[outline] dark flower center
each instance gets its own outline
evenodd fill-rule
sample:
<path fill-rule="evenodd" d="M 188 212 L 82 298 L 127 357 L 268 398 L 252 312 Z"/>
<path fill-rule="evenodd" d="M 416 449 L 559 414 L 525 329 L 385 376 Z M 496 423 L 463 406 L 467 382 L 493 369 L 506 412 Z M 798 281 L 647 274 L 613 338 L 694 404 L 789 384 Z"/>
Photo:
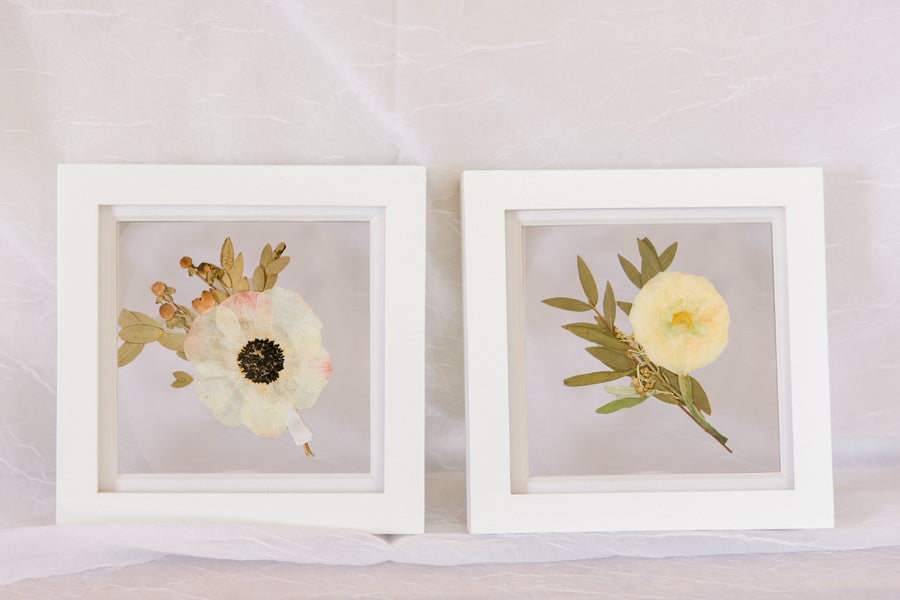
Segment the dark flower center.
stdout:
<path fill-rule="evenodd" d="M 242 374 L 249 380 L 255 383 L 269 384 L 277 380 L 284 367 L 284 352 L 278 344 L 268 339 L 254 339 L 246 344 L 238 354 L 237 361 Z"/>

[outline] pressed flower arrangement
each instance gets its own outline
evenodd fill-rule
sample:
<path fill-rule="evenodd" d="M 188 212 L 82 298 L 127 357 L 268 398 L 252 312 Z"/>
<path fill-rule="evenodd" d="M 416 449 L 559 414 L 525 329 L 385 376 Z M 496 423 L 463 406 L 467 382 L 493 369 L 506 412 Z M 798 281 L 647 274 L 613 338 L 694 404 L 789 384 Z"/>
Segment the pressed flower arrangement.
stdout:
<path fill-rule="evenodd" d="M 714 361 L 727 347 L 729 318 L 728 307 L 711 283 L 701 276 L 668 271 L 677 251 L 677 241 L 659 253 L 647 237 L 636 240 L 642 264 L 640 270 L 622 255 L 617 256 L 627 278 L 639 289 L 632 302 L 617 301 L 611 285 L 607 280 L 602 302 L 593 275 L 581 256 L 576 257 L 579 279 L 587 301 L 561 297 L 545 299 L 544 303 L 563 310 L 594 313 L 594 323 L 568 323 L 562 327 L 580 338 L 594 343 L 585 350 L 611 370 L 574 375 L 564 380 L 565 386 L 585 386 L 612 382 L 625 378 L 631 379 L 627 385 L 607 385 L 604 389 L 616 398 L 595 410 L 601 415 L 641 405 L 650 396 L 679 408 L 728 451 L 727 438 L 716 430 L 703 415 L 712 415 L 708 395 L 690 372 Z M 617 310 L 621 310 L 631 322 L 632 333 L 626 333 L 616 326 Z"/>
<path fill-rule="evenodd" d="M 174 301 L 175 288 L 159 280 L 150 286 L 162 322 L 144 313 L 123 309 L 119 316 L 119 337 L 123 341 L 118 350 L 118 364 L 120 368 L 134 360 L 148 343 L 157 342 L 194 366 L 194 374 L 175 370 L 171 386 L 180 389 L 193 383 L 199 397 L 218 421 L 230 426 L 245 425 L 254 435 L 274 439 L 288 430 L 297 445 L 302 445 L 307 456 L 313 456 L 309 443 L 313 435 L 298 412 L 315 404 L 331 373 L 331 357 L 322 345 L 322 323 L 305 300 L 295 292 L 275 286 L 279 274 L 291 261 L 284 253 L 286 244 L 266 245 L 250 278 L 244 275 L 244 261 L 241 252 L 235 256 L 230 236 L 222 244 L 219 263 L 195 262 L 185 255 L 179 263 L 189 276 L 201 279 L 207 287 L 188 307 Z"/>

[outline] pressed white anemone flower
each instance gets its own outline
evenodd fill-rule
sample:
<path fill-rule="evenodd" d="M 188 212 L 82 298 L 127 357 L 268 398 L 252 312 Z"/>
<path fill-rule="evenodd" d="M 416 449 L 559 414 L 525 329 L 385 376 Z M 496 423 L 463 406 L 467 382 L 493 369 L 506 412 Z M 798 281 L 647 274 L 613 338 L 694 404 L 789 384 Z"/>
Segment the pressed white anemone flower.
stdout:
<path fill-rule="evenodd" d="M 729 313 L 726 303 L 708 280 L 701 276 L 667 271 L 658 274 L 643 286 L 634 299 L 629 315 L 636 341 L 641 345 L 651 361 L 682 376 L 715 360 L 726 347 L 728 340 Z"/>
<path fill-rule="evenodd" d="M 198 316 L 193 322 L 184 342 L 184 352 L 195 368 L 193 379 L 199 397 L 211 410 L 215 418 L 229 426 L 246 425 L 253 434 L 268 438 L 279 437 L 288 427 L 297 445 L 306 444 L 313 436 L 296 410 L 313 407 L 331 374 L 330 356 L 321 343 L 321 322 L 304 299 L 294 292 L 276 287 L 262 292 L 239 292 Z"/>

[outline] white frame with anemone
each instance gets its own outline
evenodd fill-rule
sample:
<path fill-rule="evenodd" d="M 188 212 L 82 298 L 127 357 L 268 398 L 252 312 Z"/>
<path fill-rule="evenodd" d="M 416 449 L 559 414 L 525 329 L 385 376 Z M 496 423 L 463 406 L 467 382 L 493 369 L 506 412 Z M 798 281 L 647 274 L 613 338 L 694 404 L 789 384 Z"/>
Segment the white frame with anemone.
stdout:
<path fill-rule="evenodd" d="M 374 533 L 419 533 L 424 528 L 424 239 L 425 175 L 423 167 L 91 165 L 59 166 L 58 243 L 59 304 L 58 353 L 57 522 L 72 523 L 173 520 L 275 523 L 362 530 Z M 368 221 L 370 237 L 371 440 L 369 473 L 275 474 L 119 474 L 117 465 L 116 350 L 115 311 L 117 228 L 118 221 L 248 221 Z M 263 199 L 264 206 L 248 205 L 248 199 Z"/>
<path fill-rule="evenodd" d="M 833 526 L 830 424 L 827 379 L 820 376 L 828 370 L 825 302 L 824 233 L 821 169 L 718 169 L 712 170 L 586 171 L 475 171 L 463 173 L 462 194 L 467 431 L 468 523 L 471 533 L 578 531 L 797 528 Z M 780 469 L 777 473 L 721 473 L 696 475 L 528 476 L 524 368 L 522 226 L 634 222 L 768 223 L 772 226 Z"/>

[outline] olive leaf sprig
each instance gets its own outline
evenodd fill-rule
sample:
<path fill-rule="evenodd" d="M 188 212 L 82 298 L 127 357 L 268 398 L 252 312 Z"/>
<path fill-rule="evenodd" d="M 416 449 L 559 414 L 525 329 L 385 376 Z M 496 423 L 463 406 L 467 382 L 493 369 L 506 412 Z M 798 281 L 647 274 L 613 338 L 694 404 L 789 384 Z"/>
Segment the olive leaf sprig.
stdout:
<path fill-rule="evenodd" d="M 611 382 L 626 377 L 630 377 L 630 384 L 606 386 L 606 390 L 617 398 L 595 410 L 600 414 L 608 414 L 641 404 L 649 397 L 677 406 L 728 451 L 727 439 L 706 421 L 702 414 L 711 415 L 711 409 L 707 393 L 693 376 L 681 376 L 651 361 L 633 335 L 627 334 L 615 325 L 617 307 L 628 316 L 632 303 L 616 300 L 611 284 L 607 280 L 601 304 L 595 279 L 582 257 L 577 256 L 577 266 L 579 279 L 587 301 L 564 297 L 549 298 L 542 301 L 550 306 L 569 311 L 594 313 L 594 323 L 580 322 L 561 326 L 573 334 L 594 344 L 586 348 L 587 352 L 610 369 L 573 376 L 562 381 L 566 386 L 577 387 Z M 648 237 L 637 239 L 641 270 L 619 253 L 618 258 L 625 275 L 639 289 L 672 264 L 677 250 L 677 242 L 671 244 L 660 255 Z"/>
<path fill-rule="evenodd" d="M 119 330 L 118 335 L 123 341 L 118 350 L 118 366 L 122 367 L 134 360 L 141 352 L 146 344 L 156 342 L 168 349 L 174 351 L 179 358 L 187 360 L 184 350 L 184 341 L 194 320 L 198 315 L 221 303 L 236 293 L 251 291 L 261 292 L 273 288 L 280 273 L 288 264 L 291 258 L 282 255 L 287 246 L 282 241 L 273 248 L 269 243 L 262 250 L 259 262 L 250 279 L 244 276 L 244 260 L 241 252 L 235 256 L 231 240 L 228 236 L 221 247 L 219 264 L 204 261 L 197 264 L 188 256 L 181 257 L 179 265 L 186 270 L 189 277 L 198 277 L 209 287 L 191 302 L 191 308 L 177 303 L 174 299 L 176 289 L 161 281 L 151 284 L 151 291 L 159 307 L 158 312 L 165 325 L 155 318 L 141 312 L 124 309 L 120 312 L 118 319 Z M 188 373 L 176 370 L 172 387 L 185 387 L 193 381 Z"/>

